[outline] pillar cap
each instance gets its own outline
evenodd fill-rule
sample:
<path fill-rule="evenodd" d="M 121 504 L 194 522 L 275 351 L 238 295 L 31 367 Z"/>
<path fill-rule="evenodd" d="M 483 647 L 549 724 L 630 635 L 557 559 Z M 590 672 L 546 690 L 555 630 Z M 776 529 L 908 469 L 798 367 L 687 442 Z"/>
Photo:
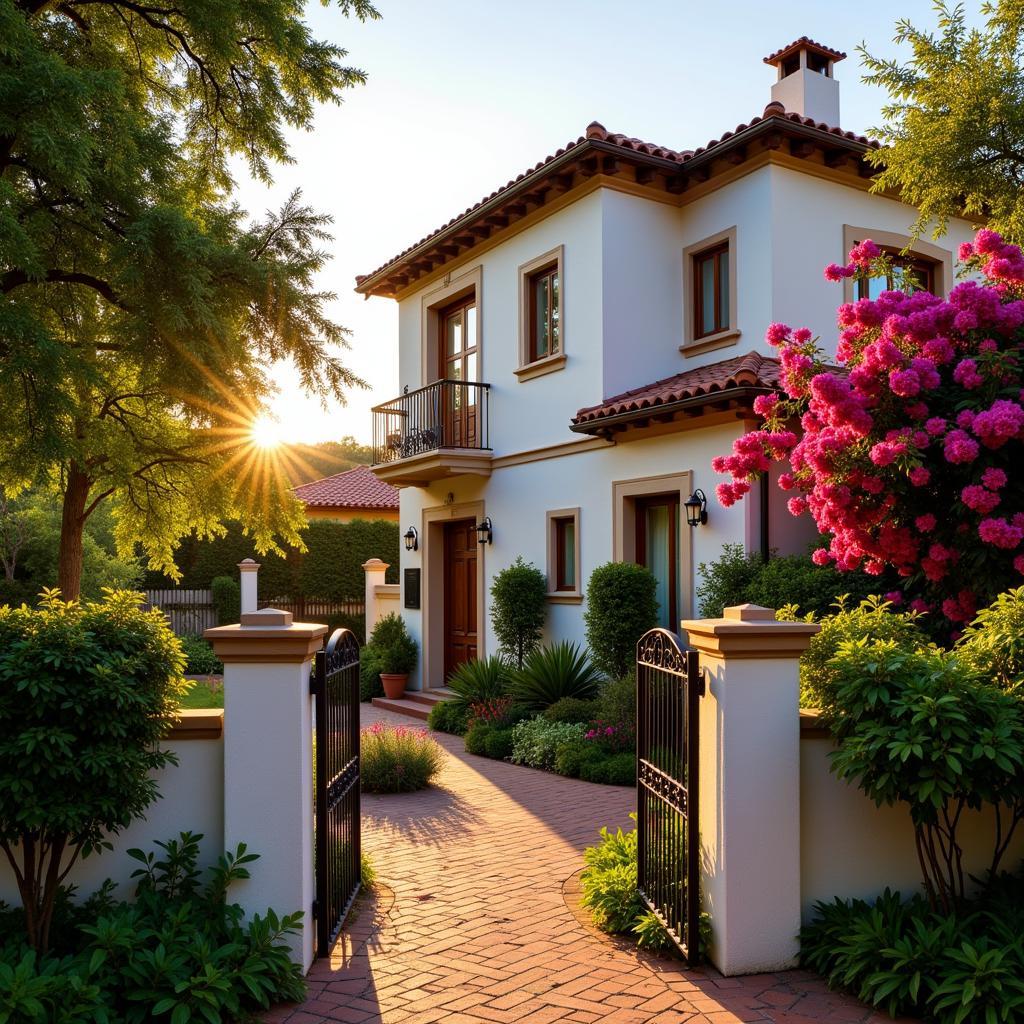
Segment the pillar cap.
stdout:
<path fill-rule="evenodd" d="M 255 572 L 259 570 L 261 566 L 261 563 L 257 563 L 253 558 L 246 558 L 236 566 L 240 572 Z"/>
<path fill-rule="evenodd" d="M 245 626 L 282 627 L 293 625 L 293 615 L 289 611 L 268 607 L 256 611 L 242 612 L 240 616 L 240 625 Z"/>
<path fill-rule="evenodd" d="M 775 659 L 783 658 L 798 659 L 809 643 L 812 636 L 821 630 L 820 623 L 777 621 L 775 610 L 751 604 L 726 607 L 721 618 L 681 621 L 680 628 L 687 636 L 689 644 L 703 654 L 720 658 Z"/>
<path fill-rule="evenodd" d="M 213 627 L 204 631 L 203 637 L 210 641 L 217 657 L 226 664 L 234 663 L 299 664 L 309 660 L 322 646 L 328 627 L 320 623 L 292 623 L 290 613 L 274 609 L 265 609 L 260 612 L 248 613 L 242 619 L 262 616 L 256 620 L 263 623 L 250 625 L 245 623 Z M 287 622 L 266 622 L 266 612 L 271 612 L 277 617 L 287 617 Z"/>
<path fill-rule="evenodd" d="M 386 570 L 391 565 L 378 558 L 371 558 L 361 565 L 364 571 L 379 571 Z"/>

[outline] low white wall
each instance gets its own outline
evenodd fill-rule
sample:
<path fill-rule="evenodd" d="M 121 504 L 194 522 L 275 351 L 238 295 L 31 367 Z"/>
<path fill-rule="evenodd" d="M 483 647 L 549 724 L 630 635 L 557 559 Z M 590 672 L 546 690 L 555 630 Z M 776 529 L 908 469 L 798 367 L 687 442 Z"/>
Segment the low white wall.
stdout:
<path fill-rule="evenodd" d="M 829 752 L 835 749 L 833 741 L 823 730 L 805 727 L 800 741 L 800 818 L 801 910 L 805 923 L 813 916 L 814 903 L 839 897 L 873 899 L 889 887 L 908 897 L 922 885 L 910 815 L 906 806 L 877 807 L 855 785 L 839 779 L 830 771 Z M 966 812 L 960 827 L 968 874 L 979 874 L 987 868 L 992 852 L 993 814 Z M 1020 831 L 1001 866 L 1010 870 L 1024 857 L 1024 831 Z"/>
<path fill-rule="evenodd" d="M 156 775 L 162 797 L 151 805 L 143 819 L 138 820 L 111 840 L 114 848 L 81 860 L 75 865 L 66 882 L 78 888 L 78 899 L 90 895 L 108 878 L 118 883 L 118 897 L 127 898 L 133 894 L 135 885 L 129 877 L 141 866 L 127 854 L 127 849 L 138 848 L 147 851 L 154 849 L 154 841 L 175 838 L 184 831 L 203 834 L 200 863 L 202 867 L 212 866 L 223 852 L 224 820 L 224 747 L 220 711 L 183 712 L 184 728 L 177 728 L 163 745 L 177 754 L 180 764 L 165 768 Z M 15 878 L 5 857 L 0 856 L 0 899 L 14 905 L 21 904 Z"/>

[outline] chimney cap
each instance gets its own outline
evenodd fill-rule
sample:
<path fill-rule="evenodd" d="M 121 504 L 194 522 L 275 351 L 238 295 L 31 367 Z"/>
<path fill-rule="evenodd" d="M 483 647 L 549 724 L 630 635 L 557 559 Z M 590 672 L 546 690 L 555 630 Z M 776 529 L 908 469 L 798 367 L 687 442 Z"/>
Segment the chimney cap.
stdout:
<path fill-rule="evenodd" d="M 763 58 L 764 63 L 771 65 L 778 65 L 791 56 L 803 50 L 817 54 L 833 62 L 837 62 L 846 58 L 847 53 L 830 48 L 811 39 L 807 36 L 801 36 L 786 46 Z"/>

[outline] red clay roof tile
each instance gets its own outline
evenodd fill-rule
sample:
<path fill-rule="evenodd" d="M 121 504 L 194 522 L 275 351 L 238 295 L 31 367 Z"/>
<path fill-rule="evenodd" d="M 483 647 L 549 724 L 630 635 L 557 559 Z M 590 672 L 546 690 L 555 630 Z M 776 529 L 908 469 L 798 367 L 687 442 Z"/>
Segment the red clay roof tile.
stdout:
<path fill-rule="evenodd" d="M 794 51 L 804 48 L 810 49 L 830 58 L 834 61 L 845 60 L 847 53 L 836 50 L 819 43 L 805 35 L 800 37 L 782 48 L 763 58 L 764 63 L 771 65 L 779 62 L 787 57 Z"/>
<path fill-rule="evenodd" d="M 580 409 L 572 421 L 578 425 L 609 417 L 643 410 L 702 396 L 710 396 L 736 388 L 753 387 L 776 390 L 780 382 L 780 365 L 778 360 L 754 351 L 744 355 L 692 369 L 612 397 L 597 405 Z"/>
<path fill-rule="evenodd" d="M 399 492 L 395 487 L 378 479 L 367 466 L 358 466 L 352 469 L 298 486 L 294 491 L 295 495 L 308 506 L 321 508 L 326 507 L 398 510 L 399 506 Z"/>

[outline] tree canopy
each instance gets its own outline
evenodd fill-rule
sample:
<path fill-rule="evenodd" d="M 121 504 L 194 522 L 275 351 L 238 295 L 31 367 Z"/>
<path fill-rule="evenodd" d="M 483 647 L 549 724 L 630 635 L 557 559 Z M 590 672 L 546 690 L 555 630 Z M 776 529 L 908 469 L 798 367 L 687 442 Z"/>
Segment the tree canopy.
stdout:
<path fill-rule="evenodd" d="M 303 514 L 284 473 L 252 445 L 248 427 L 273 389 L 271 367 L 284 360 L 294 365 L 306 390 L 326 401 L 361 383 L 339 358 L 348 333 L 325 312 L 333 293 L 318 289 L 316 277 L 325 264 L 330 218 L 305 206 L 296 192 L 279 210 L 251 220 L 232 198 L 234 166 L 269 182 L 272 164 L 289 161 L 286 130 L 311 127 L 316 103 L 340 101 L 344 90 L 364 80 L 339 46 L 313 38 L 297 0 L 193 0 L 183 5 L 112 0 L 0 0 L 0 357 L 2 361 L 0 483 L 9 495 L 34 483 L 56 484 L 63 498 L 58 583 L 68 597 L 79 593 L 84 523 L 103 501 L 112 503 L 118 547 L 126 554 L 140 542 L 152 567 L 173 571 L 174 544 L 193 529 L 204 536 L 220 533 L 226 520 L 240 520 L 261 551 L 276 549 L 278 539 L 296 544 Z M 378 17 L 368 0 L 338 0 L 343 13 L 362 19 Z"/>
<path fill-rule="evenodd" d="M 892 101 L 883 108 L 884 124 L 870 133 L 885 147 L 866 156 L 880 171 L 874 186 L 875 191 L 894 190 L 920 211 L 914 230 L 920 234 L 933 221 L 936 237 L 943 232 L 950 217 L 965 215 L 986 218 L 989 226 L 1017 244 L 1024 241 L 1024 67 L 1022 63 L 1024 4 L 1021 0 L 996 0 L 980 5 L 986 21 L 983 27 L 969 28 L 962 5 L 937 2 L 938 32 L 930 32 L 903 20 L 897 23 L 895 41 L 911 47 L 908 61 L 876 59 L 863 45 L 859 48 L 867 73 L 864 80 L 887 89 Z"/>

